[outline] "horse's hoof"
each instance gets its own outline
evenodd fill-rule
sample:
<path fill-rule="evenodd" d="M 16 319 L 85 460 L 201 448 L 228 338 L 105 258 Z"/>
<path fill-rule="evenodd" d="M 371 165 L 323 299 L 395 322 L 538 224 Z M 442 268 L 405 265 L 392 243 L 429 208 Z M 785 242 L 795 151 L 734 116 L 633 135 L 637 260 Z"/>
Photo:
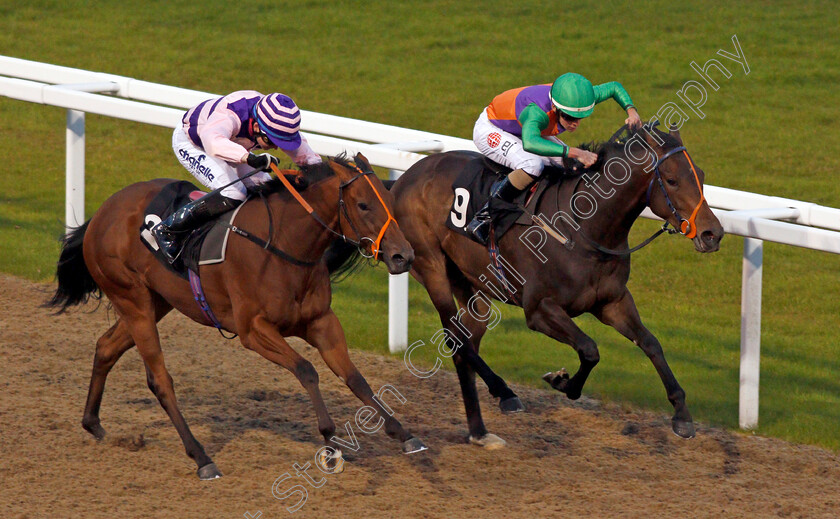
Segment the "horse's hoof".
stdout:
<path fill-rule="evenodd" d="M 215 463 L 210 463 L 200 468 L 196 471 L 200 480 L 211 480 L 221 478 L 222 474 L 216 466 Z"/>
<path fill-rule="evenodd" d="M 500 400 L 499 406 L 503 414 L 511 414 L 515 413 L 524 412 L 525 408 L 518 396 L 514 396 L 501 401 Z"/>
<path fill-rule="evenodd" d="M 103 427 L 97 422 L 88 424 L 83 421 L 82 424 L 84 429 L 94 436 L 97 440 L 101 440 L 105 437 L 106 433 Z"/>
<path fill-rule="evenodd" d="M 402 449 L 405 454 L 411 454 L 427 450 L 427 446 L 417 437 L 413 437 L 402 443 Z"/>
<path fill-rule="evenodd" d="M 504 448 L 506 446 L 506 442 L 498 436 L 491 433 L 488 433 L 478 439 L 471 435 L 469 438 L 470 443 L 477 446 L 482 447 L 487 450 L 495 450 Z"/>
<path fill-rule="evenodd" d="M 672 419 L 672 428 L 674 433 L 681 438 L 690 439 L 695 437 L 695 427 L 693 423 L 694 422 Z"/>
<path fill-rule="evenodd" d="M 332 454 L 330 453 L 330 449 L 324 448 L 319 451 L 317 462 L 321 470 L 327 473 L 334 474 L 342 473 L 345 468 L 343 455 L 341 450 L 337 448 L 332 448 Z"/>
<path fill-rule="evenodd" d="M 565 389 L 570 377 L 567 371 L 564 368 L 555 372 L 549 372 L 543 375 L 542 379 L 557 390 L 565 393 Z"/>

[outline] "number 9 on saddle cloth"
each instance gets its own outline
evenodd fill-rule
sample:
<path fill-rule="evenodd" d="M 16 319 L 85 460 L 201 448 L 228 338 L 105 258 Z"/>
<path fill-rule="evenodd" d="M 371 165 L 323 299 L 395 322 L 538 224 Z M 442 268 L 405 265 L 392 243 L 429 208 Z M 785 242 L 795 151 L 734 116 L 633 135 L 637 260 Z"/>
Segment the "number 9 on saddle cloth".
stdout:
<path fill-rule="evenodd" d="M 447 218 L 446 224 L 448 228 L 465 236 L 478 243 L 474 235 L 465 229 L 467 225 L 488 200 L 492 226 L 495 238 L 497 241 L 517 222 L 527 225 L 533 225 L 533 222 L 525 208 L 529 208 L 531 214 L 546 187 L 556 178 L 564 173 L 562 169 L 547 167 L 542 177 L 515 199 L 513 204 L 490 196 L 491 188 L 495 182 L 504 178 L 511 170 L 475 152 L 475 159 L 468 162 L 451 186 L 455 196 Z"/>

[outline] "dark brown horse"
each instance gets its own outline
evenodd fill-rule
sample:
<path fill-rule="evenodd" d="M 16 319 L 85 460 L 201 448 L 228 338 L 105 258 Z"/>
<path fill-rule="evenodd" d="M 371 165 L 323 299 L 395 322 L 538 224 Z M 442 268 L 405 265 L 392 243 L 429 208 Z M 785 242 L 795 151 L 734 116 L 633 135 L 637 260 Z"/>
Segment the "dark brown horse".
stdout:
<path fill-rule="evenodd" d="M 460 347 L 453 358 L 458 372 L 472 442 L 490 448 L 504 445 L 504 441 L 487 432 L 481 416 L 475 383 L 475 372 L 481 376 L 506 413 L 524 409 L 518 398 L 478 355 L 481 338 L 486 331 L 491 297 L 523 307 L 528 327 L 573 347 L 579 355 L 580 368 L 571 378 L 564 372 L 548 373 L 543 379 L 572 399 L 578 399 L 586 379 L 599 360 L 598 346 L 571 319 L 587 311 L 638 345 L 651 360 L 665 386 L 667 397 L 676 410 L 672 420 L 674 433 L 691 438 L 695 431 L 684 393 L 665 360 L 659 341 L 644 327 L 626 284 L 631 273 L 627 239 L 631 226 L 646 206 L 694 241 L 695 249 L 701 252 L 717 251 L 724 231 L 702 196 L 703 171 L 692 163 L 677 132 L 665 133 L 649 127 L 631 134 L 628 146 L 608 142 L 597 147 L 598 161 L 587 173 L 550 184 L 535 211 L 550 226 L 549 233 L 539 226 L 514 225 L 499 241 L 500 267 L 492 266 L 488 250 L 444 225 L 453 203 L 453 181 L 469 161 L 477 160 L 474 152 L 451 152 L 429 156 L 416 163 L 392 187 L 397 218 L 416 255 L 411 273 L 428 291 L 452 347 Z M 490 274 L 501 268 L 509 288 Z M 565 246 L 551 234 L 571 241 Z"/>
<path fill-rule="evenodd" d="M 319 460 L 326 470 L 337 471 L 344 467 L 339 446 L 333 441 L 335 428 L 319 389 L 319 378 L 315 368 L 288 344 L 284 337 L 299 336 L 317 348 L 328 366 L 366 406 L 370 406 L 382 418 L 387 434 L 400 441 L 406 454 L 426 448 L 385 410 L 350 359 L 342 326 L 330 307 L 331 291 L 328 269 L 321 257 L 337 233 L 346 234 L 383 260 L 391 273 L 407 272 L 414 258 L 412 249 L 391 216 L 393 199 L 360 154 L 354 163 L 341 157 L 304 169 L 310 186 L 301 194 L 320 218 L 320 223 L 275 179 L 262 187 L 268 206 L 258 199 L 246 202 L 237 215 L 236 226 L 268 239 L 271 227 L 265 211 L 269 208 L 274 224 L 270 244 L 302 263 L 297 265 L 231 233 L 224 263 L 202 266 L 199 273 L 207 300 L 223 328 L 238 334 L 243 345 L 293 373 L 308 392 L 317 414 L 318 427 L 328 448 L 319 450 Z M 162 179 L 130 185 L 109 198 L 90 220 L 67 236 L 57 269 L 58 288 L 49 305 L 63 310 L 104 292 L 119 317 L 113 326 L 98 340 L 82 426 L 99 440 L 106 434 L 100 423 L 99 410 L 107 374 L 125 351 L 136 345 L 146 367 L 148 385 L 172 420 L 190 457 L 196 461 L 200 479 L 211 479 L 222 475 L 192 434 L 177 405 L 172 380 L 165 366 L 156 324 L 173 307 L 199 323 L 210 324 L 194 299 L 188 283 L 160 264 L 144 246 L 138 233 L 147 205 L 170 180 Z"/>

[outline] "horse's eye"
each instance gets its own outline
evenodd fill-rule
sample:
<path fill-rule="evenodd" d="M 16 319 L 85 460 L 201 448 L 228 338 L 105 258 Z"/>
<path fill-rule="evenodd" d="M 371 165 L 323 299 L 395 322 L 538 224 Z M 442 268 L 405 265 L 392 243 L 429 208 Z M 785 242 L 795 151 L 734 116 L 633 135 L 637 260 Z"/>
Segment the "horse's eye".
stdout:
<path fill-rule="evenodd" d="M 677 186 L 678 183 L 676 179 L 671 178 L 667 178 L 669 179 L 666 179 L 667 184 L 671 186 Z"/>
<path fill-rule="evenodd" d="M 358 209 L 362 211 L 367 211 L 369 210 L 369 206 L 365 203 L 363 202 L 359 202 L 357 205 Z"/>

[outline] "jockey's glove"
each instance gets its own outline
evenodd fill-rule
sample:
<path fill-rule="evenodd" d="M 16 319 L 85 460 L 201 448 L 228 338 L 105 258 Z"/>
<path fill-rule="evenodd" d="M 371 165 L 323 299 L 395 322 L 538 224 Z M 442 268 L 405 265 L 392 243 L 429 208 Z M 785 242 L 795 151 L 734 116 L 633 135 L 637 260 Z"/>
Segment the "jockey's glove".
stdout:
<path fill-rule="evenodd" d="M 248 165 L 257 170 L 264 171 L 271 171 L 271 164 L 279 165 L 279 158 L 267 153 L 257 155 L 253 153 L 249 153 L 246 161 Z"/>

